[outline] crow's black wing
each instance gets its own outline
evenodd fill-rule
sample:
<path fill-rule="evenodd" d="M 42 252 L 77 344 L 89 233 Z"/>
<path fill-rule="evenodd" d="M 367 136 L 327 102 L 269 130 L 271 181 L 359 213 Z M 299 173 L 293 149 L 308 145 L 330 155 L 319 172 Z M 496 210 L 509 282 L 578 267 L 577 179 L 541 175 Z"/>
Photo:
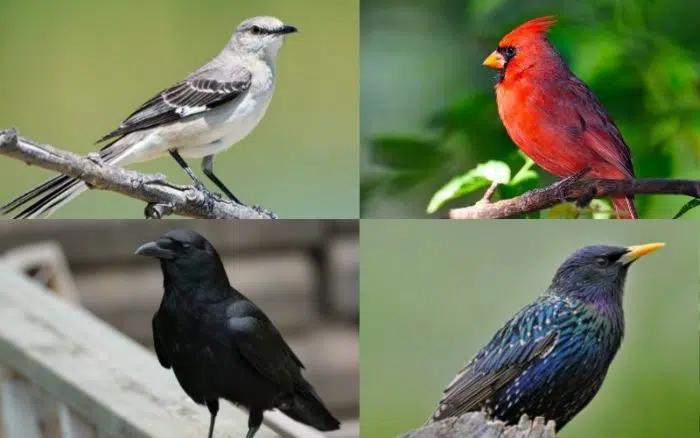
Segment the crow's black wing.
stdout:
<path fill-rule="evenodd" d="M 98 143 L 112 138 L 119 137 L 137 131 L 172 122 L 216 107 L 237 98 L 247 92 L 251 84 L 251 75 L 249 71 L 242 68 L 231 77 L 236 78 L 229 81 L 222 81 L 202 78 L 201 75 L 181 81 L 162 91 L 139 107 L 115 130 L 100 139 Z"/>
<path fill-rule="evenodd" d="M 229 312 L 228 325 L 229 335 L 236 347 L 249 364 L 260 374 L 265 378 L 285 388 L 292 389 L 301 378 L 300 370 L 304 366 L 266 316 L 252 303 L 244 301 L 239 301 L 231 305 Z"/>
<path fill-rule="evenodd" d="M 171 366 L 166 353 L 161 336 L 159 332 L 157 319 L 159 314 L 156 312 L 153 317 L 152 322 L 152 327 L 155 351 L 158 359 L 160 363 L 164 368 L 169 369 Z"/>

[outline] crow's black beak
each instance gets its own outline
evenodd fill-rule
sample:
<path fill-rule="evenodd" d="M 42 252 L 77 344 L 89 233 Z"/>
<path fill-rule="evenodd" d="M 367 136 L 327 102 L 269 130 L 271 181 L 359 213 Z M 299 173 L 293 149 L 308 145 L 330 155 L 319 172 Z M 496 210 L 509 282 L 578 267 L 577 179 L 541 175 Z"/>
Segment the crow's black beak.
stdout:
<path fill-rule="evenodd" d="M 282 35 L 287 34 L 294 33 L 298 32 L 297 28 L 293 26 L 288 25 L 284 25 L 282 28 L 277 31 L 277 33 Z"/>
<path fill-rule="evenodd" d="M 176 253 L 171 249 L 172 243 L 170 240 L 165 239 L 161 239 L 153 242 L 149 242 L 139 247 L 135 252 L 136 255 L 150 256 L 162 259 L 170 260 L 176 258 Z"/>

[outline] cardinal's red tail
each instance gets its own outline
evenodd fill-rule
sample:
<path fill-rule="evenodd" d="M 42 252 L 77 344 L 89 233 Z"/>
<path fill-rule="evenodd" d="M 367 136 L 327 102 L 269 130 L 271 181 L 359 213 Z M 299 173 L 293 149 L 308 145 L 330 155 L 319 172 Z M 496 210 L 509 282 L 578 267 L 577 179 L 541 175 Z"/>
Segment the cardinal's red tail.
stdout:
<path fill-rule="evenodd" d="M 612 197 L 612 201 L 614 205 L 618 219 L 637 219 L 637 214 L 635 206 L 632 197 Z"/>

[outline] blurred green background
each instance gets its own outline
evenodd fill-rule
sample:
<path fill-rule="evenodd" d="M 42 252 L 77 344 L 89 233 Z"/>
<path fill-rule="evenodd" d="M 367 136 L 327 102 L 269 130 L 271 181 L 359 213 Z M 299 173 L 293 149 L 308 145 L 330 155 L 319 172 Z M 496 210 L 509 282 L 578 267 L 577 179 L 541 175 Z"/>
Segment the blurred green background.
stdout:
<path fill-rule="evenodd" d="M 698 381 L 698 227 L 690 221 L 640 221 L 632 223 L 612 221 L 468 221 L 371 221 L 363 221 L 361 235 L 361 400 L 363 437 L 392 437 L 422 425 L 434 410 L 445 386 L 508 319 L 545 290 L 559 264 L 576 249 L 595 243 L 629 245 L 661 241 L 668 246 L 635 262 L 629 270 L 624 297 L 627 334 L 597 397 L 557 435 L 563 438 L 613 437 L 618 438 L 657 438 L 697 436 L 697 416 L 700 409 L 700 385 Z"/>
<path fill-rule="evenodd" d="M 361 5 L 361 73 L 362 209 L 362 217 L 422 217 L 433 194 L 450 180 L 491 159 L 506 161 L 515 172 L 524 163 L 498 118 L 494 89 L 496 71 L 480 65 L 505 34 L 528 19 L 545 15 L 558 15 L 558 24 L 550 31 L 550 39 L 575 73 L 592 88 L 619 127 L 632 152 L 637 177 L 700 178 L 700 42 L 697 17 L 697 3 L 684 0 L 600 0 L 590 1 L 566 0 L 362 0 Z M 638 196 L 637 203 L 641 218 L 671 218 L 688 199 L 682 196 Z M 448 204 L 446 208 L 470 205 L 483 194 L 483 189 Z M 539 185 L 550 184 L 555 179 L 542 170 Z M 700 218 L 700 209 L 687 213 L 686 218 Z"/>
<path fill-rule="evenodd" d="M 101 2 L 82 0 L 0 0 L 0 41 L 0 99 L 0 128 L 17 127 L 25 137 L 83 154 L 97 149 L 92 142 L 116 127 L 131 111 L 174 81 L 179 80 L 218 53 L 241 20 L 254 15 L 273 15 L 299 28 L 300 33 L 288 37 L 277 61 L 278 83 L 267 115 L 249 137 L 218 156 L 214 163 L 218 175 L 243 202 L 262 205 L 283 217 L 306 218 L 358 218 L 358 105 L 359 81 L 358 0 L 304 0 L 292 2 L 281 0 L 210 0 L 203 2 L 168 0 Z M 143 203 L 117 194 L 97 191 L 84 194 L 54 215 L 58 218 L 143 217 Z M 54 174 L 16 161 L 0 156 L 0 173 L 6 183 L 0 186 L 0 202 L 4 202 Z M 166 173 L 170 180 L 181 183 L 191 182 L 173 159 L 167 157 L 129 167 L 139 171 Z M 200 176 L 198 160 L 188 160 Z"/>

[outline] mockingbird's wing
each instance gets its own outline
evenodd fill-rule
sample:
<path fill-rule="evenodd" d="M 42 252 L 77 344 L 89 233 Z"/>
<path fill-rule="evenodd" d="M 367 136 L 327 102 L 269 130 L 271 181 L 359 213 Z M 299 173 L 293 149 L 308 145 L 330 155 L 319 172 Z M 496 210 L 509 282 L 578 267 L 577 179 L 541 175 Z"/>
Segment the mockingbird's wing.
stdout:
<path fill-rule="evenodd" d="M 123 136 L 129 133 L 169 123 L 197 114 L 202 113 L 235 99 L 247 92 L 251 85 L 251 73 L 243 67 L 238 67 L 226 81 L 211 79 L 211 71 L 204 70 L 162 91 L 135 110 L 118 128 L 100 139 L 97 143 L 113 138 Z"/>

